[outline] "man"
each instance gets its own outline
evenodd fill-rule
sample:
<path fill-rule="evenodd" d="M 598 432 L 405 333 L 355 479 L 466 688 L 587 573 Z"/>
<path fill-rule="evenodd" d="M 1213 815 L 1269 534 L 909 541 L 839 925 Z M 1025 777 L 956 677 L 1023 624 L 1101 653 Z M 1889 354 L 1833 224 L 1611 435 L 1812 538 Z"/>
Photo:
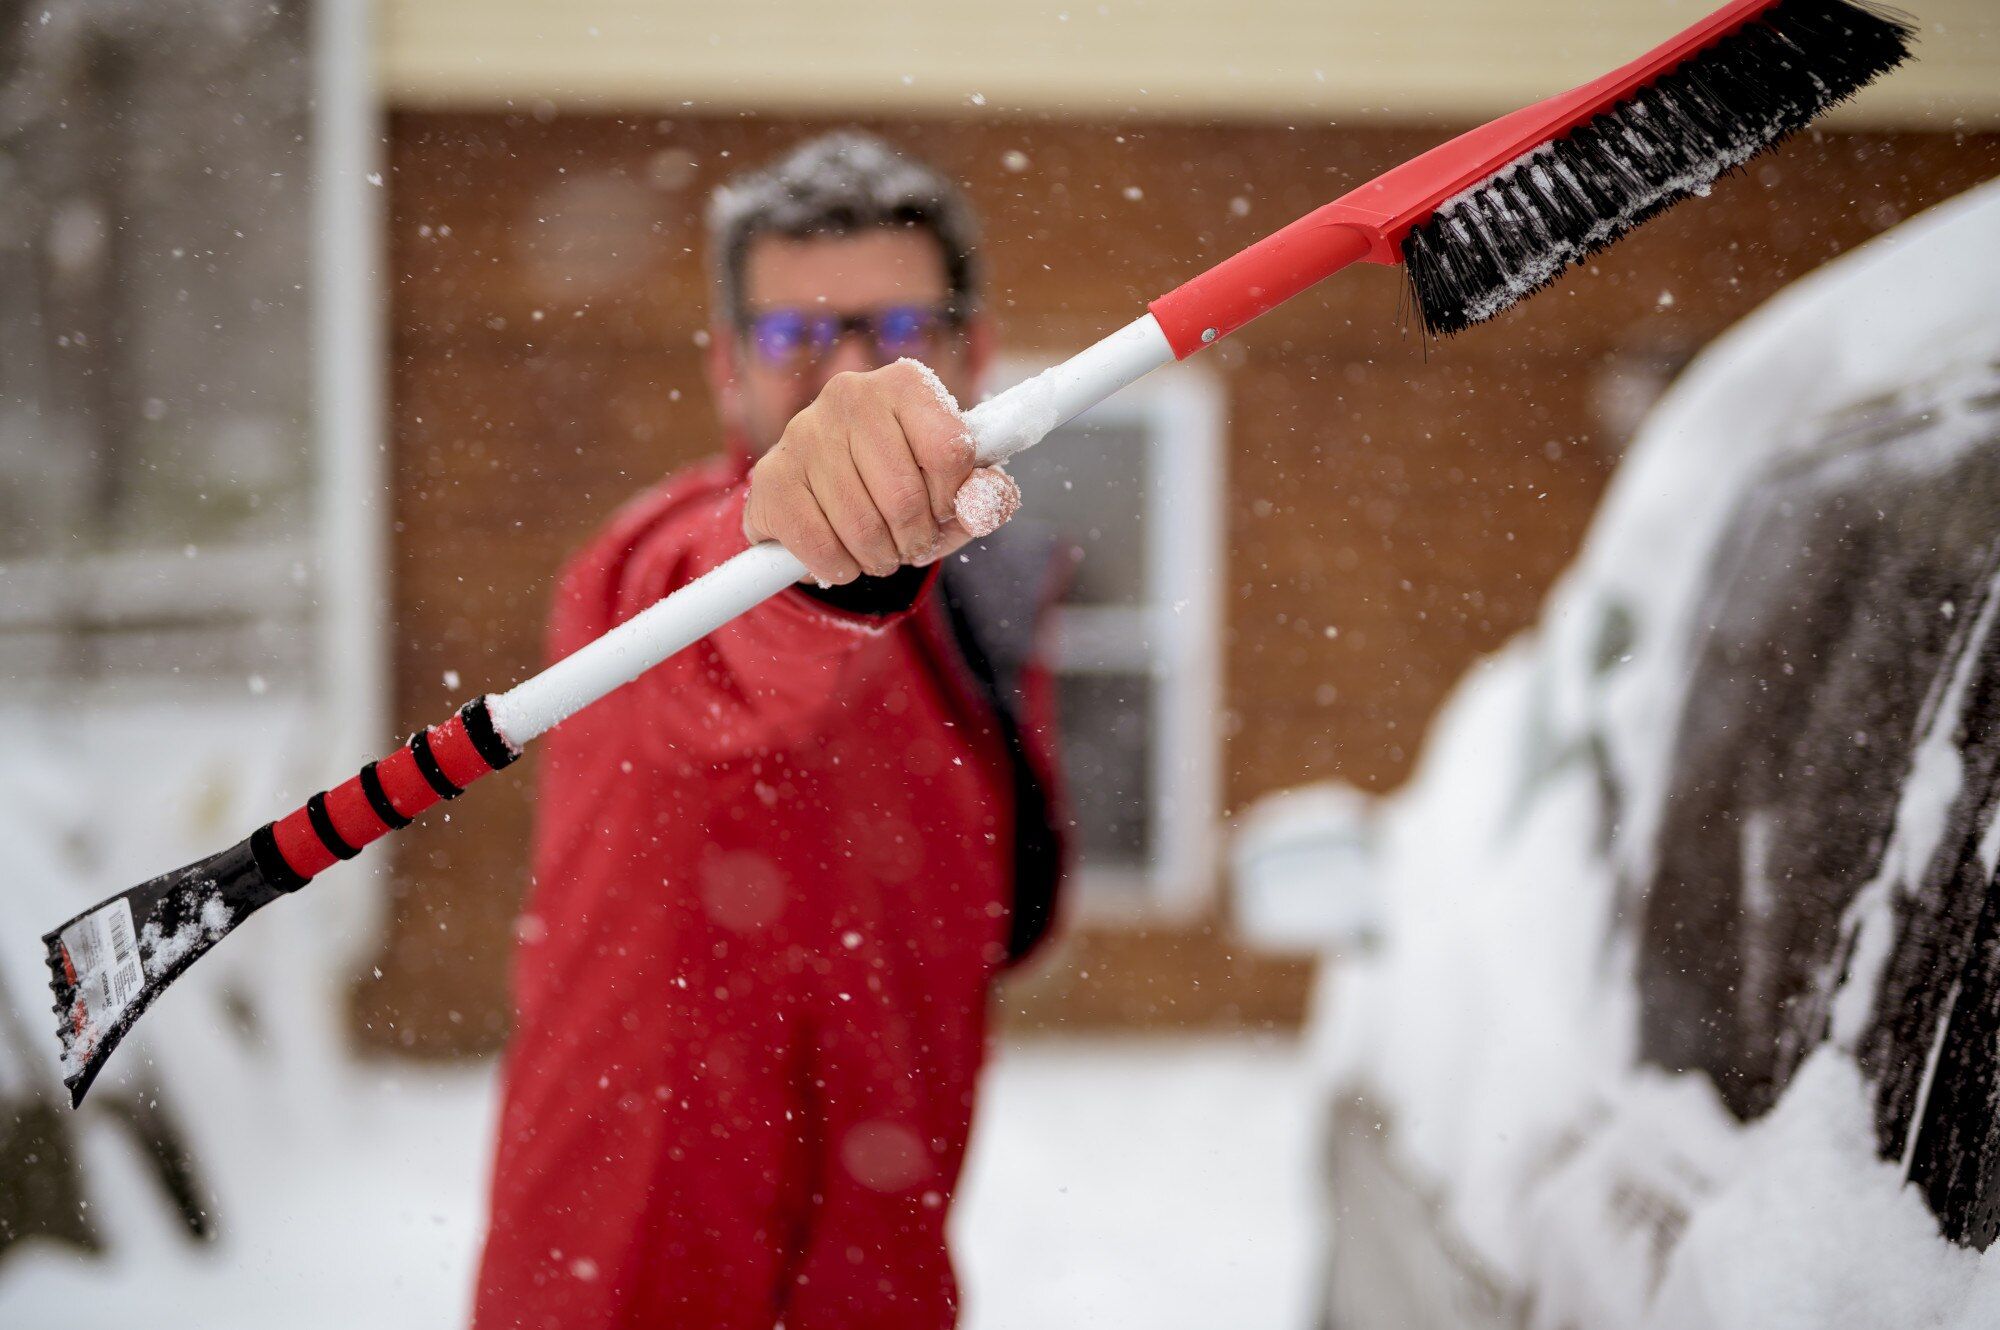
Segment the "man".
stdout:
<path fill-rule="evenodd" d="M 553 619 L 553 654 L 569 652 L 760 539 L 782 540 L 812 575 L 561 727 L 544 743 L 532 894 L 516 964 L 518 1023 L 509 1059 L 475 1318 L 479 1329 L 623 1326 L 811 1330 L 951 1326 L 957 1298 L 943 1231 L 966 1140 L 993 975 L 1033 946 L 1050 919 L 1059 856 L 1050 813 L 1048 683 L 1026 648 L 1053 566 L 1048 545 L 1021 536 L 946 559 L 975 536 L 955 514 L 954 496 L 973 473 L 970 441 L 950 396 L 972 392 L 987 362 L 989 333 L 976 308 L 970 212 L 948 180 L 851 132 L 819 139 L 719 192 L 710 220 L 718 302 L 707 366 L 729 453 L 674 477 L 626 507 L 565 571 Z M 1012 483 L 981 471 L 974 488 Z"/>

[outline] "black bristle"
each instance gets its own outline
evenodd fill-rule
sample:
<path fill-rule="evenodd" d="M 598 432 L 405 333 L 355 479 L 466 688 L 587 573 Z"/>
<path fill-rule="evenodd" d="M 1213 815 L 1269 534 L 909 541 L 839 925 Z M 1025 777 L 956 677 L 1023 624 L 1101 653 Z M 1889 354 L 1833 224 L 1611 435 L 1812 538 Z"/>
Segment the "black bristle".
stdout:
<path fill-rule="evenodd" d="M 1707 191 L 1712 181 L 1789 136 L 1907 58 L 1915 27 L 1899 13 L 1845 0 L 1785 0 L 1692 56 L 1619 104 L 1455 196 L 1411 231 L 1403 246 L 1411 291 L 1425 332 L 1444 337 L 1492 317 L 1554 281 L 1564 271 L 1676 202 Z"/>

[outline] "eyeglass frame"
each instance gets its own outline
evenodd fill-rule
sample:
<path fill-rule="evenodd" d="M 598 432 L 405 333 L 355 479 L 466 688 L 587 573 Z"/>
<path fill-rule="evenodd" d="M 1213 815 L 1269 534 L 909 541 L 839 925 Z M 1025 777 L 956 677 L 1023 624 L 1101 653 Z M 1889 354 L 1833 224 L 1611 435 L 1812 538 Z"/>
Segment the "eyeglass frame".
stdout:
<path fill-rule="evenodd" d="M 881 319 L 894 313 L 920 312 L 932 320 L 925 337 L 934 340 L 940 332 L 962 332 L 969 320 L 964 304 L 954 297 L 933 303 L 899 303 L 882 305 L 870 310 L 848 313 L 789 305 L 739 311 L 734 321 L 738 337 L 767 368 L 796 371 L 831 358 L 850 335 L 864 334 L 877 359 L 885 363 L 908 351 L 891 354 L 881 341 Z M 808 326 L 796 357 L 784 362 L 773 357 L 765 349 L 756 331 L 759 321 L 776 315 L 800 315 Z M 821 349 L 814 351 L 810 325 L 816 321 L 823 325 L 829 320 L 837 321 L 834 337 Z"/>

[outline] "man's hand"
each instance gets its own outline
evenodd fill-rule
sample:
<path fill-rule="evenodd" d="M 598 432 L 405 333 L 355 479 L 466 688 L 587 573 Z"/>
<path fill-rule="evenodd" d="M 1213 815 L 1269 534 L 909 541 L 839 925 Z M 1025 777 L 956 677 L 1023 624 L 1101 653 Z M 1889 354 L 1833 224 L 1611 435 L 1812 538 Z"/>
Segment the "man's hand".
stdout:
<path fill-rule="evenodd" d="M 973 442 L 963 419 L 923 368 L 905 361 L 863 373 L 842 373 L 830 379 L 815 401 L 791 420 L 780 441 L 753 467 L 743 530 L 750 541 L 777 540 L 799 558 L 812 578 L 825 585 L 844 585 L 863 573 L 883 577 L 904 564 L 929 564 L 997 528 L 1018 507 L 1018 489 L 998 469 L 979 469 L 960 509 L 959 490 L 975 475 Z"/>

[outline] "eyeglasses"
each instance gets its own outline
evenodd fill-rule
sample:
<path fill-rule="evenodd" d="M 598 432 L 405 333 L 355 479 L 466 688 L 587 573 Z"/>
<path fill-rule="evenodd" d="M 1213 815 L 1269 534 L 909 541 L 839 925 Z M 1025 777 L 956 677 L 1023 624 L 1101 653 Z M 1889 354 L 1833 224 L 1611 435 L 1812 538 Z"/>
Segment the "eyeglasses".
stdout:
<path fill-rule="evenodd" d="M 858 333 L 867 337 L 880 364 L 906 356 L 921 357 L 935 350 L 945 330 L 958 326 L 960 320 L 953 306 L 900 305 L 853 313 L 785 308 L 751 312 L 740 323 L 749 344 L 763 362 L 774 368 L 793 370 L 823 360 L 832 354 L 848 335 Z"/>

